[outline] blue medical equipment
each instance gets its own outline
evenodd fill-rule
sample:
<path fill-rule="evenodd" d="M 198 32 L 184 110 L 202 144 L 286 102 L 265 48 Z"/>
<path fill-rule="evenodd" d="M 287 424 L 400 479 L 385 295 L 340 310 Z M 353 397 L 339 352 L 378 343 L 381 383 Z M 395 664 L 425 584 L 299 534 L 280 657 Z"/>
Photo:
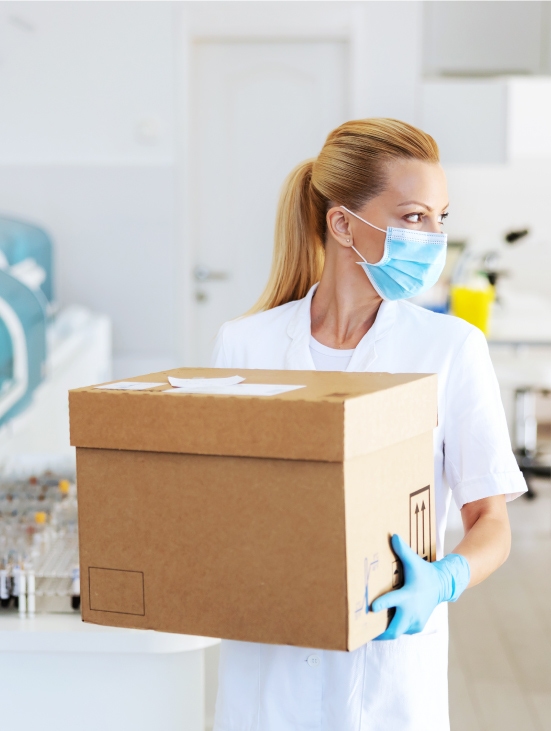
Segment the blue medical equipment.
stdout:
<path fill-rule="evenodd" d="M 4 255 L 9 265 L 13 266 L 31 258 L 44 272 L 45 276 L 40 288 L 49 303 L 53 302 L 54 295 L 53 280 L 53 247 L 51 239 L 44 230 L 35 225 L 9 218 L 0 217 L 0 250 Z"/>
<path fill-rule="evenodd" d="M 0 217 L 0 426 L 23 410 L 31 401 L 33 393 L 45 376 L 46 350 L 46 333 L 53 300 L 52 263 L 52 242 L 42 229 L 27 223 Z"/>

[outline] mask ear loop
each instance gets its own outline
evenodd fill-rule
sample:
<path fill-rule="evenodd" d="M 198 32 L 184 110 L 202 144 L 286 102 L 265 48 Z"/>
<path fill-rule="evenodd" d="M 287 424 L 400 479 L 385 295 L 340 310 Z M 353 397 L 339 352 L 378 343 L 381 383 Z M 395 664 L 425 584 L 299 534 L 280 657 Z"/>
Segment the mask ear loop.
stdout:
<path fill-rule="evenodd" d="M 361 221 L 375 229 L 382 232 L 386 234 L 386 229 L 382 229 L 372 224 L 355 213 L 343 205 L 339 206 L 349 213 L 357 218 Z"/>
<path fill-rule="evenodd" d="M 366 264 L 369 264 L 365 258 L 356 248 L 352 243 L 351 247 L 361 258 Z M 363 263 L 361 262 L 356 262 L 356 263 L 361 265 Z"/>
<path fill-rule="evenodd" d="M 373 228 L 386 234 L 386 230 L 378 227 L 364 219 L 343 205 L 340 206 L 340 207 L 361 221 Z M 358 251 L 354 245 L 350 246 L 361 258 L 366 264 L 369 264 L 363 255 Z M 357 262 L 357 263 L 361 265 L 361 262 Z M 385 243 L 385 250 L 386 248 L 386 241 Z"/>

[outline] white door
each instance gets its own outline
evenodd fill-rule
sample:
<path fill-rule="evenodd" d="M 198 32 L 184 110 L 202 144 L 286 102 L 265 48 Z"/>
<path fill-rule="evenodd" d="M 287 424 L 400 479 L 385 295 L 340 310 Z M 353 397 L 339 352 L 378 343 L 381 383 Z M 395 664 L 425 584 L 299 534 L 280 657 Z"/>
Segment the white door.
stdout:
<path fill-rule="evenodd" d="M 193 359 L 197 365 L 208 365 L 214 339 L 221 324 L 246 312 L 255 302 L 265 286 L 271 263 L 274 221 L 279 190 L 285 177 L 297 163 L 318 153 L 328 133 L 347 118 L 347 45 L 339 41 L 215 41 L 194 43 L 192 61 L 192 120 L 190 186 L 190 229 L 194 263 L 193 282 L 194 292 Z"/>

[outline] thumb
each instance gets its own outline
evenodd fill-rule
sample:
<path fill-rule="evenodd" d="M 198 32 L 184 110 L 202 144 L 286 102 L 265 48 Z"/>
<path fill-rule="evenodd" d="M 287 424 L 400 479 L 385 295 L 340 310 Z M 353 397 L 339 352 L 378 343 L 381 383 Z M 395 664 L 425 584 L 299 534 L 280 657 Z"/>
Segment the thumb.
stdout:
<path fill-rule="evenodd" d="M 406 592 L 405 587 L 397 590 L 388 592 L 385 594 L 375 599 L 372 603 L 371 607 L 372 611 L 377 612 L 400 606 L 406 597 L 405 596 Z"/>
<path fill-rule="evenodd" d="M 407 631 L 408 625 L 408 621 L 407 616 L 401 608 L 397 608 L 396 612 L 387 629 L 380 635 L 373 639 L 374 641 L 383 640 L 392 640 L 396 639 Z"/>

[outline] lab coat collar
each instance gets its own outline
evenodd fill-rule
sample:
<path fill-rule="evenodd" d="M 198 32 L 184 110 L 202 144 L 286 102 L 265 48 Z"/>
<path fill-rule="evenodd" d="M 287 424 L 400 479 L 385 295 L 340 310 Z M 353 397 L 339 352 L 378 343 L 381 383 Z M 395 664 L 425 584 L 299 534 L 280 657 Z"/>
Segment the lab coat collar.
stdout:
<path fill-rule="evenodd" d="M 307 294 L 303 299 L 298 301 L 295 312 L 287 328 L 287 333 L 292 340 L 286 355 L 286 361 L 285 368 L 291 370 L 315 370 L 315 366 L 310 351 L 311 321 L 311 301 L 319 283 L 315 283 L 311 288 Z"/>
<path fill-rule="evenodd" d="M 311 302 L 318 285 L 317 282 L 309 291 L 305 297 L 297 303 L 296 311 L 287 328 L 287 333 L 292 340 L 286 355 L 286 368 L 292 370 L 316 370 L 310 351 L 311 323 Z M 346 371 L 366 371 L 372 365 L 376 358 L 376 343 L 389 333 L 396 319 L 398 303 L 391 301 L 382 301 L 375 322 L 357 346 Z"/>

